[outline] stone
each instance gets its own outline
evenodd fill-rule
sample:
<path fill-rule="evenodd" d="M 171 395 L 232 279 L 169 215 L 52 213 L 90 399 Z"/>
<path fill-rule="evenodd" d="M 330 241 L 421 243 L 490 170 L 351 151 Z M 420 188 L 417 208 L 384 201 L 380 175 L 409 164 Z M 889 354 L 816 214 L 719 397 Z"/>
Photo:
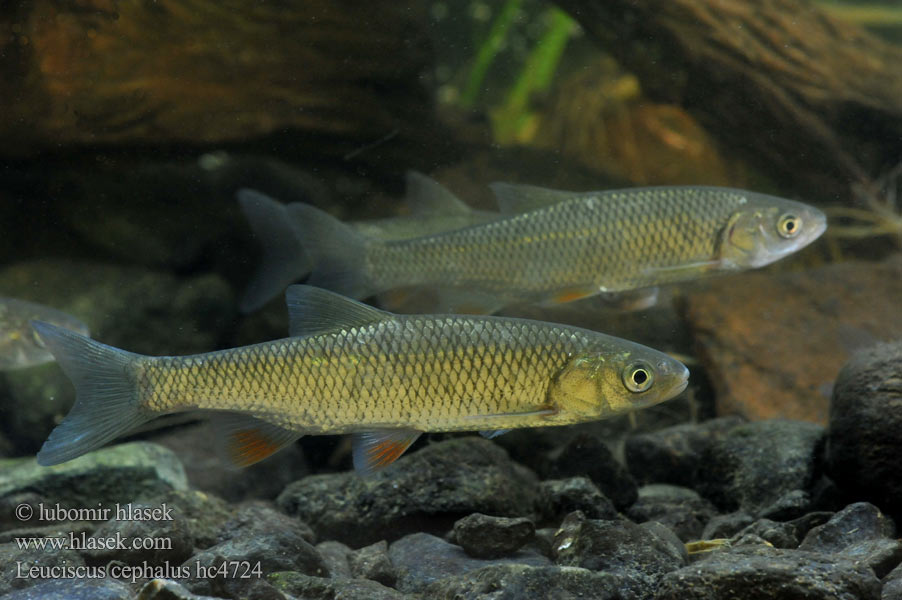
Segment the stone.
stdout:
<path fill-rule="evenodd" d="M 883 584 L 881 600 L 902 600 L 902 564 L 891 571 L 883 580 Z"/>
<path fill-rule="evenodd" d="M 738 539 L 751 535 L 755 536 L 776 548 L 787 549 L 798 548 L 801 541 L 811 528 L 821 525 L 827 522 L 833 514 L 828 512 L 814 512 L 790 521 L 779 522 L 768 519 L 759 519 L 744 528 L 732 536 L 731 544 L 736 547 Z"/>
<path fill-rule="evenodd" d="M 697 471 L 704 466 L 701 462 L 703 454 L 712 441 L 722 438 L 729 430 L 746 422 L 741 417 L 731 416 L 712 419 L 703 422 L 677 425 L 651 432 L 633 435 L 626 439 L 624 450 L 626 463 L 629 470 L 639 483 L 667 483 L 691 488 L 696 486 Z"/>
<path fill-rule="evenodd" d="M 461 546 L 468 555 L 475 558 L 496 558 L 512 554 L 534 538 L 535 534 L 535 524 L 527 518 L 516 518 L 494 517 L 478 513 L 474 513 L 457 521 L 454 525 L 451 536 L 457 545 Z"/>
<path fill-rule="evenodd" d="M 654 600 L 711 600 L 719 598 L 729 598 L 735 600 L 777 600 L 794 599 L 817 600 L 878 600 L 880 596 L 880 582 L 865 564 L 840 556 L 825 556 L 809 552 L 775 549 L 761 544 L 745 546 L 726 552 L 714 552 L 690 566 L 664 574 L 654 595 Z"/>
<path fill-rule="evenodd" d="M 699 539 L 706 524 L 717 512 L 711 503 L 700 497 L 698 493 L 691 489 L 665 484 L 652 484 L 639 488 L 637 501 L 626 511 L 626 515 L 634 522 L 639 523 L 654 521 L 661 523 L 669 528 L 684 542 Z"/>
<path fill-rule="evenodd" d="M 352 578 L 352 574 L 349 559 L 352 549 L 344 544 L 334 541 L 324 541 L 315 546 L 328 570 L 331 577 L 335 579 L 346 578 Z"/>
<path fill-rule="evenodd" d="M 869 501 L 897 517 L 902 516 L 902 468 L 899 458 L 902 448 L 899 433 L 902 422 L 899 407 L 902 400 L 902 341 L 891 344 L 881 344 L 858 353 L 839 371 L 830 406 L 830 419 L 826 447 L 826 468 L 829 475 L 841 489 L 855 494 L 855 499 Z"/>
<path fill-rule="evenodd" d="M 722 438 L 712 443 L 703 455 L 704 468 L 699 473 L 698 491 L 723 511 L 741 510 L 754 516 L 782 520 L 794 518 L 808 512 L 812 504 L 811 491 L 820 473 L 820 457 L 824 434 L 824 428 L 816 424 L 795 421 L 774 420 L 749 423 L 733 428 Z"/>
<path fill-rule="evenodd" d="M 545 519 L 558 524 L 567 514 L 579 510 L 589 518 L 598 519 L 614 519 L 617 515 L 617 510 L 613 504 L 598 488 L 592 481 L 585 477 L 577 476 L 569 478 L 556 480 L 545 480 L 540 483 L 545 507 Z"/>
<path fill-rule="evenodd" d="M 829 521 L 810 530 L 799 545 L 799 549 L 826 554 L 836 555 L 861 561 L 870 566 L 879 578 L 884 577 L 902 561 L 902 543 L 894 539 L 896 528 L 892 520 L 883 514 L 873 505 L 863 502 L 853 504 L 832 516 Z"/>
<path fill-rule="evenodd" d="M 130 600 L 134 597 L 130 587 L 124 583 L 110 578 L 63 578 L 44 580 L 31 587 L 20 589 L 3 596 L 3 600 Z"/>
<path fill-rule="evenodd" d="M 151 498 L 150 502 L 156 506 L 166 505 L 174 508 L 174 513 L 178 514 L 180 524 L 185 527 L 193 546 L 200 549 L 207 548 L 217 543 L 226 525 L 234 516 L 234 509 L 218 497 L 195 490 L 169 490 Z"/>
<path fill-rule="evenodd" d="M 35 586 L 47 579 L 56 577 L 63 578 L 69 574 L 76 575 L 81 572 L 85 575 L 89 572 L 81 556 L 73 550 L 67 549 L 32 548 L 22 549 L 14 542 L 0 544 L 0 596 L 18 589 Z"/>
<path fill-rule="evenodd" d="M 104 448 L 59 465 L 44 467 L 37 464 L 34 458 L 0 459 L 0 529 L 13 525 L 20 526 L 22 522 L 14 515 L 14 508 L 27 496 L 33 502 L 42 502 L 49 506 L 59 505 L 65 508 L 101 507 L 114 510 L 117 503 L 125 504 L 133 500 L 149 497 L 172 489 L 184 491 L 187 487 L 186 477 L 181 463 L 175 455 L 163 447 L 148 442 L 134 442 Z M 34 503 L 31 508 L 38 510 Z"/>
<path fill-rule="evenodd" d="M 637 485 L 628 471 L 613 455 L 604 442 L 597 436 L 584 433 L 580 433 L 568 442 L 563 448 L 553 453 L 547 474 L 548 478 L 557 479 L 575 476 L 587 476 L 610 500 L 618 510 L 623 510 L 632 504 L 637 498 Z"/>
<path fill-rule="evenodd" d="M 700 359 L 713 384 L 719 415 L 740 415 L 753 420 L 780 418 L 804 420 L 826 425 L 828 419 L 829 393 L 834 376 L 848 359 L 853 347 L 860 339 L 891 340 L 902 337 L 902 314 L 899 310 L 899 300 L 902 296 L 902 257 L 895 256 L 882 263 L 844 262 L 809 270 L 778 273 L 745 273 L 710 281 L 703 290 L 690 292 L 685 298 L 685 314 L 698 346 Z M 799 336 L 788 332 L 805 332 Z"/>
<path fill-rule="evenodd" d="M 420 596 L 411 596 L 385 586 L 375 581 L 364 579 L 334 579 L 312 576 L 296 572 L 277 572 L 268 576 L 268 581 L 274 588 L 299 600 L 418 600 Z"/>
<path fill-rule="evenodd" d="M 718 539 L 723 539 L 732 537 L 742 530 L 755 522 L 755 518 L 751 515 L 742 511 L 738 511 L 730 513 L 715 516 L 708 522 L 703 531 L 701 538 L 705 540 Z"/>
<path fill-rule="evenodd" d="M 458 546 L 426 533 L 415 533 L 404 537 L 392 543 L 389 549 L 389 555 L 398 573 L 397 589 L 403 592 L 411 593 L 422 592 L 433 582 L 449 577 L 461 575 L 490 565 L 505 564 L 518 564 L 542 567 L 552 565 L 548 558 L 532 550 L 524 550 L 507 557 L 496 559 L 479 559 L 470 557 Z"/>
<path fill-rule="evenodd" d="M 556 565 L 578 567 L 612 574 L 620 578 L 626 597 L 646 597 L 654 591 L 658 581 L 664 574 L 682 567 L 688 563 L 688 555 L 682 542 L 665 527 L 657 523 L 650 523 L 645 527 L 626 521 L 585 520 L 579 513 L 574 513 L 566 518 L 556 536 L 552 550 Z"/>
<path fill-rule="evenodd" d="M 354 577 L 376 581 L 388 587 L 393 587 L 397 579 L 397 573 L 388 554 L 388 543 L 383 540 L 376 543 L 352 552 L 348 556 L 348 561 L 351 573 Z"/>
<path fill-rule="evenodd" d="M 320 539 L 332 539 L 357 548 L 384 539 L 391 541 L 410 532 L 419 531 L 443 534 L 461 515 L 476 512 L 500 516 L 535 516 L 540 498 L 538 482 L 532 472 L 510 460 L 505 451 L 490 441 L 474 437 L 452 439 L 432 444 L 401 458 L 392 466 L 369 477 L 362 477 L 353 472 L 309 476 L 288 486 L 276 500 L 282 510 L 312 525 Z"/>
<path fill-rule="evenodd" d="M 502 564 L 487 566 L 461 575 L 444 578 L 428 586 L 424 592 L 424 597 L 433 600 L 512 600 L 550 598 L 592 600 L 621 600 L 630 596 L 623 595 L 621 581 L 617 576 L 576 567 L 561 567 L 553 566 L 539 567 L 516 564 Z"/>
<path fill-rule="evenodd" d="M 211 596 L 202 596 L 191 593 L 188 589 L 176 581 L 168 579 L 153 579 L 145 584 L 141 589 L 134 600 L 217 600 Z"/>
<path fill-rule="evenodd" d="M 48 259 L 14 264 L 0 271 L 0 286 L 7 295 L 54 306 L 83 320 L 89 327 L 93 338 L 128 351 L 152 355 L 177 355 L 208 351 L 217 347 L 236 310 L 234 295 L 228 283 L 220 275 L 209 274 L 180 279 L 167 272 L 154 271 L 146 268 Z M 0 373 L 0 393 L 8 410 L 7 416 L 0 424 L 0 429 L 15 446 L 17 454 L 34 454 L 74 403 L 74 388 L 58 366 L 52 363 L 35 368 Z"/>

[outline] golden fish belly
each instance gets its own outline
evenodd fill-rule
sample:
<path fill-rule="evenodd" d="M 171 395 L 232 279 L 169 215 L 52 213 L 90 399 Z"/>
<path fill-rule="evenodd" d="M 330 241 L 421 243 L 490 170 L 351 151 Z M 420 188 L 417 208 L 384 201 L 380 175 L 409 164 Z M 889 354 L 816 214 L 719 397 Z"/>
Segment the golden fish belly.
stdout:
<path fill-rule="evenodd" d="M 533 413 L 542 410 L 551 376 L 566 362 L 568 352 L 550 339 L 533 347 L 509 335 L 507 343 L 490 339 L 497 331 L 476 332 L 463 336 L 463 343 L 449 343 L 442 338 L 446 328 L 421 325 L 429 320 L 423 317 L 405 328 L 393 323 L 375 325 L 373 329 L 399 329 L 387 332 L 356 330 L 312 338 L 293 338 L 198 356 L 145 358 L 138 375 L 143 404 L 155 414 L 195 409 L 242 411 L 294 430 L 315 433 L 340 433 L 377 427 L 408 427 L 426 431 L 491 429 L 543 425 Z"/>

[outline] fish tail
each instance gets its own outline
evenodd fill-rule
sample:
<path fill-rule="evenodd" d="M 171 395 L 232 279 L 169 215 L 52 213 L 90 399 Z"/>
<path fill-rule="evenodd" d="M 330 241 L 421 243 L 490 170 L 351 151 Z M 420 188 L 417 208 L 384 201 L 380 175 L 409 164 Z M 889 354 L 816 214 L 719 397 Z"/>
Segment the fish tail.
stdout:
<path fill-rule="evenodd" d="M 369 280 L 365 270 L 366 256 L 371 241 L 347 225 L 323 211 L 304 203 L 293 203 L 286 208 L 292 216 L 292 222 L 303 244 L 313 261 L 313 269 L 308 284 L 334 291 L 351 298 L 362 299 L 381 291 L 375 288 Z"/>
<path fill-rule="evenodd" d="M 237 192 L 238 201 L 256 237 L 262 245 L 263 253 L 260 265 L 247 287 L 239 305 L 240 311 L 247 313 L 257 310 L 273 298 L 282 294 L 285 288 L 305 275 L 311 270 L 312 263 L 299 239 L 284 205 L 261 193 L 246 188 Z"/>
<path fill-rule="evenodd" d="M 38 321 L 32 321 L 32 325 L 75 387 L 76 401 L 70 412 L 51 433 L 37 455 L 37 463 L 44 466 L 59 464 L 87 453 L 132 430 L 152 417 L 141 405 L 136 382 L 134 365 L 137 355 L 106 345 L 64 328 Z"/>

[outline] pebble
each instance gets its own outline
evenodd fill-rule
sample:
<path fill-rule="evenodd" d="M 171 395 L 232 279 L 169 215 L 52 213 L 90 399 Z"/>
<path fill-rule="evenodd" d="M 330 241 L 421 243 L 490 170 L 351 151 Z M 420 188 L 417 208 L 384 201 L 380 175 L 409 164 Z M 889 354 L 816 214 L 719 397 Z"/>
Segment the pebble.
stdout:
<path fill-rule="evenodd" d="M 589 518 L 600 519 L 612 519 L 617 517 L 617 510 L 613 503 L 603 494 L 593 482 L 586 477 L 577 476 L 569 478 L 545 480 L 540 483 L 543 499 L 545 519 L 558 524 L 567 514 L 579 510 Z"/>
<path fill-rule="evenodd" d="M 355 577 L 376 581 L 388 587 L 393 587 L 397 579 L 397 573 L 388 554 L 388 543 L 383 540 L 376 543 L 352 552 L 347 557 L 351 573 Z"/>
<path fill-rule="evenodd" d="M 455 523 L 451 533 L 452 540 L 458 545 L 462 547 L 467 554 L 475 558 L 497 558 L 512 554 L 518 550 L 535 537 L 535 524 L 527 518 L 515 518 L 495 517 L 478 513 L 474 513 L 459 520 Z"/>
<path fill-rule="evenodd" d="M 596 435 L 581 433 L 574 437 L 559 450 L 552 453 L 547 478 L 558 479 L 576 476 L 587 476 L 613 504 L 619 510 L 623 510 L 631 505 L 637 499 L 637 484 L 624 465 L 617 461 L 605 443 Z"/>
<path fill-rule="evenodd" d="M 683 487 L 665 484 L 651 484 L 639 488 L 637 501 L 626 511 L 626 515 L 633 521 L 637 523 L 656 521 L 668 527 L 682 540 L 686 542 L 699 539 L 706 524 L 716 513 L 714 506 L 693 490 Z"/>

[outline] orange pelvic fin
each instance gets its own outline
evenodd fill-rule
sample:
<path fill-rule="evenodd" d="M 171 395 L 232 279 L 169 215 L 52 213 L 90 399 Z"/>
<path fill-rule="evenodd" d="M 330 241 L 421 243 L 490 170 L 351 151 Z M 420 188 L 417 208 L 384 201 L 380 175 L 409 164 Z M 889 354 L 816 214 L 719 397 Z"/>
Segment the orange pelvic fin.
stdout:
<path fill-rule="evenodd" d="M 353 439 L 353 460 L 355 468 L 359 473 L 366 475 L 388 466 L 400 457 L 421 434 L 421 431 L 406 429 L 389 429 L 355 433 Z"/>
<path fill-rule="evenodd" d="M 300 438 L 302 434 L 272 424 L 257 418 L 244 415 L 229 416 L 225 417 L 226 425 L 226 443 L 225 452 L 230 463 L 237 467 L 246 467 L 256 463 L 270 456 Z"/>

